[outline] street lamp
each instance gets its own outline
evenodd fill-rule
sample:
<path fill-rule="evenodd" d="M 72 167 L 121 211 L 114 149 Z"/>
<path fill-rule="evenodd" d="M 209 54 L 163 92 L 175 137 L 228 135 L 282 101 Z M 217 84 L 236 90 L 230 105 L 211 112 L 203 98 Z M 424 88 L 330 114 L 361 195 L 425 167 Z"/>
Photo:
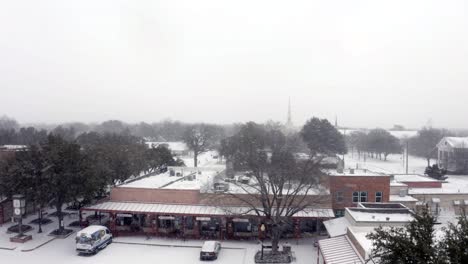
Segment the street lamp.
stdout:
<path fill-rule="evenodd" d="M 12 196 L 13 200 L 14 215 L 18 220 L 19 223 L 18 226 L 19 233 L 18 236 L 21 237 L 23 236 L 22 225 L 22 216 L 24 215 L 25 211 L 25 205 L 26 203 L 24 195 L 18 194 Z"/>
<path fill-rule="evenodd" d="M 264 250 L 264 246 L 263 241 L 264 243 L 264 239 L 265 233 L 264 235 L 265 229 L 266 229 L 264 224 L 262 223 L 260 227 L 261 233 L 262 234 L 261 237 L 261 260 L 263 260 Z"/>

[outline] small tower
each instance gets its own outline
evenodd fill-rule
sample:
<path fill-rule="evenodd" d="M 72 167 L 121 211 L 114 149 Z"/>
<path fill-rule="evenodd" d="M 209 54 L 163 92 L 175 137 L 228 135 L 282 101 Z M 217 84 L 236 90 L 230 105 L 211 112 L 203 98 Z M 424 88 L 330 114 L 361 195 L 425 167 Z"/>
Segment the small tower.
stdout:
<path fill-rule="evenodd" d="M 286 127 L 288 130 L 292 130 L 293 126 L 291 110 L 291 101 L 289 97 L 288 104 L 288 111 L 287 118 Z"/>

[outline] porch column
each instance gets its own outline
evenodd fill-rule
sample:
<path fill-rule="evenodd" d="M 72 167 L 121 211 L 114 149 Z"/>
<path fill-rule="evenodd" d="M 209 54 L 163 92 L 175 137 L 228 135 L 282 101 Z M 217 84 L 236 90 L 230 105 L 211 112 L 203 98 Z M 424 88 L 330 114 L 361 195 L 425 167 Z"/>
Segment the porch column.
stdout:
<path fill-rule="evenodd" d="M 228 239 L 232 239 L 233 237 L 233 226 L 232 226 L 233 224 L 232 219 L 231 217 L 227 217 L 226 220 L 226 238 Z"/>
<path fill-rule="evenodd" d="M 83 227 L 82 216 L 82 211 L 80 208 L 79 213 L 79 226 L 82 227 Z"/>
<path fill-rule="evenodd" d="M 159 218 L 157 217 L 160 217 L 156 214 L 154 214 L 153 227 L 153 229 L 156 237 L 157 236 L 159 235 Z"/>
<path fill-rule="evenodd" d="M 114 233 L 116 229 L 116 213 L 110 213 L 110 222 L 109 224 L 110 230 L 113 234 Z"/>
<path fill-rule="evenodd" d="M 185 241 L 186 224 L 186 216 L 182 216 L 182 236 Z"/>
<path fill-rule="evenodd" d="M 195 239 L 199 239 L 200 237 L 199 223 L 197 222 L 200 222 L 196 220 L 196 217 L 194 217 L 194 235 Z"/>
<path fill-rule="evenodd" d="M 300 224 L 300 218 L 299 220 L 298 218 L 293 220 L 294 230 L 294 236 L 297 240 L 298 239 L 301 237 Z"/>

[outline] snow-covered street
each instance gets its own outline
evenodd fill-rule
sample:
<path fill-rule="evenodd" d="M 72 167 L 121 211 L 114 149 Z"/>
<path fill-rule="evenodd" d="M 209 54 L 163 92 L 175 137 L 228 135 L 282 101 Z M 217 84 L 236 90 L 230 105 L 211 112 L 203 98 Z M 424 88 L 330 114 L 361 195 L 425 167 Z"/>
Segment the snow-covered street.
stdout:
<path fill-rule="evenodd" d="M 184 241 L 160 238 L 153 238 L 147 241 L 145 237 L 138 237 L 116 238 L 113 243 L 106 248 L 95 255 L 87 256 L 77 255 L 75 251 L 74 235 L 64 239 L 57 239 L 36 250 L 29 252 L 23 252 L 19 250 L 0 250 L 0 258 L 3 263 L 16 263 L 20 264 L 39 263 L 47 263 L 52 264 L 65 263 L 98 263 L 102 264 L 129 263 L 150 263 L 152 260 L 155 263 L 168 263 L 172 264 L 181 263 L 202 263 L 198 260 L 201 245 L 204 241 Z M 261 247 L 254 241 L 243 242 L 229 241 L 227 242 L 222 242 L 223 247 L 218 259 L 212 263 L 235 264 L 247 264 L 254 263 L 253 258 L 255 252 Z M 290 241 L 297 259 L 295 263 L 312 263 L 316 258 L 316 253 L 317 249 L 313 246 L 311 240 L 299 240 L 298 244 L 294 241 Z"/>

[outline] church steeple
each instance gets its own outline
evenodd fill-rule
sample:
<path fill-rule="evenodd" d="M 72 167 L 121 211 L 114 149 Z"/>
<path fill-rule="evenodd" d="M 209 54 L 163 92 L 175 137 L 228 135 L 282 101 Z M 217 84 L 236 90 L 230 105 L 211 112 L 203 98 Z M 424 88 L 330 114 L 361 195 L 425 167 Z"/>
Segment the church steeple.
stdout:
<path fill-rule="evenodd" d="M 288 110 L 286 126 L 288 129 L 292 129 L 293 127 L 292 117 L 291 108 L 291 101 L 289 97 L 288 102 Z"/>

